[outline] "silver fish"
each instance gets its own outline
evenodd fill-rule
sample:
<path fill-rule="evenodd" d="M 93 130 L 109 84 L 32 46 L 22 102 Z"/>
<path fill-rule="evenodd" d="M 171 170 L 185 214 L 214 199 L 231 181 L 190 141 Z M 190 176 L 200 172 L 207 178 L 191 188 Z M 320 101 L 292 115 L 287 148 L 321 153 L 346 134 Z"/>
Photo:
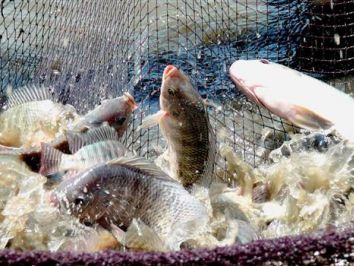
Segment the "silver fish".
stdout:
<path fill-rule="evenodd" d="M 87 225 L 92 224 L 98 224 L 110 231 L 119 239 L 132 223 L 133 218 L 138 219 L 156 233 L 169 249 L 179 249 L 179 245 L 184 241 L 191 238 L 205 228 L 208 221 L 208 215 L 204 206 L 184 189 L 179 183 L 168 176 L 151 162 L 138 157 L 120 158 L 97 166 L 83 172 L 71 179 L 67 179 L 63 181 L 52 196 L 52 202 L 60 206 L 62 211 L 67 211 L 72 215 L 78 217 L 81 222 Z"/>
<path fill-rule="evenodd" d="M 154 125 L 158 123 L 162 132 L 168 143 L 168 149 L 165 157 L 169 162 L 171 175 L 181 181 L 186 188 L 196 182 L 209 186 L 211 179 L 215 157 L 215 136 L 209 121 L 207 110 L 201 97 L 193 87 L 189 78 L 182 71 L 169 64 L 165 69 L 163 74 L 160 99 L 160 111 L 152 116 L 146 118 L 143 122 L 141 128 L 146 128 Z"/>
<path fill-rule="evenodd" d="M 85 133 L 67 132 L 66 136 L 70 151 L 75 154 L 66 154 L 54 148 L 48 144 L 42 143 L 41 166 L 39 173 L 46 176 L 58 173 L 64 173 L 68 171 L 80 171 L 91 167 L 94 165 L 127 155 L 132 155 L 132 152 L 127 149 L 122 143 L 118 141 L 119 138 L 117 132 L 112 128 L 108 126 L 103 126 L 103 127 L 92 129 Z"/>
<path fill-rule="evenodd" d="M 124 92 L 123 96 L 115 98 L 102 101 L 101 105 L 100 105 L 85 115 L 74 125 L 73 130 L 79 131 L 88 128 L 100 126 L 106 123 L 116 129 L 120 138 L 123 135 L 127 128 L 130 117 L 132 112 L 136 110 L 138 107 L 133 97 L 128 92 Z"/>
<path fill-rule="evenodd" d="M 69 127 L 78 116 L 75 109 L 69 105 L 63 105 L 54 101 L 54 97 L 51 95 L 50 88 L 45 87 L 27 86 L 22 88 L 17 89 L 13 94 L 8 97 L 7 109 L 0 114 L 0 144 L 5 146 L 22 147 L 28 148 L 39 147 L 41 142 L 48 142 L 52 140 L 59 134 Z"/>

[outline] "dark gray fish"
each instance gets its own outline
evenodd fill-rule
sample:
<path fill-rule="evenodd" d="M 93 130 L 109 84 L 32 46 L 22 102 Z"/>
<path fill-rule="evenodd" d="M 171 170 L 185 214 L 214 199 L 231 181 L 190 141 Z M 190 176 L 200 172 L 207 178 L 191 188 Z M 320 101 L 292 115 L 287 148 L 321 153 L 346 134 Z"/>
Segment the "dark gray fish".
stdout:
<path fill-rule="evenodd" d="M 97 127 L 102 125 L 106 123 L 116 129 L 120 138 L 123 135 L 127 128 L 130 117 L 132 112 L 138 108 L 138 106 L 135 101 L 133 97 L 128 92 L 124 92 L 123 96 L 115 98 L 102 101 L 101 105 L 100 105 L 82 117 L 74 127 L 73 130 L 80 131 L 86 128 Z"/>
<path fill-rule="evenodd" d="M 166 158 L 169 162 L 171 172 L 186 188 L 196 182 L 208 186 L 211 181 L 215 157 L 215 136 L 211 127 L 207 111 L 203 101 L 199 94 L 193 87 L 189 78 L 184 73 L 173 66 L 169 65 L 165 69 L 163 74 L 160 99 L 160 106 L 161 110 L 156 114 L 144 119 L 142 127 L 149 127 L 158 123 L 162 132 L 168 143 L 168 149 Z"/>
<path fill-rule="evenodd" d="M 142 158 L 133 157 L 131 158 L 120 158 L 91 168 L 79 174 L 73 178 L 64 180 L 53 194 L 52 201 L 60 206 L 61 210 L 67 211 L 72 215 L 78 217 L 81 222 L 87 225 L 94 224 L 99 224 L 110 231 L 119 238 L 121 233 L 127 230 L 134 219 L 138 219 L 155 232 L 161 240 L 165 242 L 166 246 L 172 249 L 179 249 L 180 243 L 192 237 L 204 229 L 208 221 L 208 217 L 205 207 L 195 198 L 186 191 L 179 183 L 168 176 L 152 163 Z"/>

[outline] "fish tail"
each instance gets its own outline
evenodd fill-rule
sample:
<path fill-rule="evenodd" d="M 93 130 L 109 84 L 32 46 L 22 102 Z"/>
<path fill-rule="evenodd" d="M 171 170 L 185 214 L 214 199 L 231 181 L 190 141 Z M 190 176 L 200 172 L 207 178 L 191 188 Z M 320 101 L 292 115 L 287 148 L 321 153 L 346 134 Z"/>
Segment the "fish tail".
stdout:
<path fill-rule="evenodd" d="M 57 150 L 48 144 L 45 143 L 41 143 L 41 166 L 39 172 L 42 175 L 46 176 L 54 174 L 59 172 L 59 169 L 64 153 L 60 152 L 62 151 Z"/>

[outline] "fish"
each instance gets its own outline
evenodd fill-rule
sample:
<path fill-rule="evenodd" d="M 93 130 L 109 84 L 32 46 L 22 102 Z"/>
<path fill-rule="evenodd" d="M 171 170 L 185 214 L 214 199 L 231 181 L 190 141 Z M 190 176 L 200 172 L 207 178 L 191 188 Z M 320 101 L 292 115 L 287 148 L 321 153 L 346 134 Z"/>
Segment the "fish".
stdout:
<path fill-rule="evenodd" d="M 129 120 L 132 112 L 136 110 L 138 106 L 134 99 L 134 97 L 127 92 L 124 92 L 123 96 L 110 99 L 103 100 L 101 104 L 86 114 L 73 126 L 72 130 L 82 131 L 88 128 L 98 127 L 104 124 L 108 124 L 117 130 L 119 137 L 122 137 L 124 133 L 127 129 Z"/>
<path fill-rule="evenodd" d="M 55 97 L 51 93 L 52 87 L 29 85 L 16 89 L 8 98 L 6 108 L 0 115 L 0 145 L 6 146 L 30 148 L 39 147 L 41 142 L 48 142 L 52 140 L 72 123 L 76 120 L 78 116 L 74 107 L 70 105 L 64 105 L 55 101 Z"/>
<path fill-rule="evenodd" d="M 115 129 L 107 125 L 102 126 L 88 129 L 82 132 L 69 130 L 65 132 L 47 144 L 55 149 L 60 151 L 65 154 L 71 154 L 75 153 L 84 146 L 105 140 L 118 140 L 119 138 L 118 134 Z M 0 145 L 0 154 L 16 155 L 30 167 L 32 171 L 36 172 L 40 172 L 42 151 L 41 147 L 27 148 L 19 148 L 11 147 Z"/>
<path fill-rule="evenodd" d="M 189 187 L 195 183 L 207 186 L 211 183 L 215 158 L 215 135 L 211 126 L 207 110 L 202 98 L 196 90 L 192 86 L 190 78 L 181 71 L 172 65 L 168 65 L 164 70 L 162 80 L 160 99 L 160 111 L 144 119 L 139 129 L 148 128 L 159 124 L 162 134 L 167 141 L 168 148 L 164 156 L 169 163 L 170 171 L 171 176 L 179 180 L 185 187 Z"/>
<path fill-rule="evenodd" d="M 74 154 L 66 154 L 54 148 L 50 145 L 42 142 L 41 149 L 42 147 L 41 156 L 41 166 L 39 173 L 46 176 L 53 175 L 59 173 L 64 173 L 68 171 L 79 171 L 100 163 L 108 161 L 126 155 L 132 155 L 133 153 L 126 148 L 122 143 L 118 141 L 119 137 L 115 129 L 109 126 L 104 126 L 87 131 L 87 133 L 81 133 L 70 131 L 66 133 L 66 138 L 68 142 L 69 150 Z"/>
<path fill-rule="evenodd" d="M 347 116 L 354 113 L 354 101 L 352 97 L 321 81 L 305 74 L 280 64 L 261 59 L 262 60 L 237 60 L 230 66 L 229 73 L 231 78 L 239 89 L 252 101 L 258 105 L 267 109 L 272 113 L 282 118 L 287 120 L 297 126 L 310 130 L 319 130 L 336 131 L 341 137 L 354 142 L 354 123 L 348 123 Z"/>
<path fill-rule="evenodd" d="M 193 237 L 206 227 L 209 219 L 206 209 L 203 204 L 188 192 L 180 183 L 173 179 L 151 162 L 146 159 L 135 156 L 130 157 L 123 157 L 95 166 L 80 173 L 71 179 L 64 180 L 56 189 L 51 196 L 53 204 L 59 207 L 60 211 L 78 218 L 80 222 L 88 226 L 98 224 L 113 234 L 119 240 L 126 233 L 134 218 L 140 221 L 149 228 L 149 232 L 155 232 L 158 238 L 163 242 L 165 247 L 171 250 L 178 250 L 182 242 Z"/>

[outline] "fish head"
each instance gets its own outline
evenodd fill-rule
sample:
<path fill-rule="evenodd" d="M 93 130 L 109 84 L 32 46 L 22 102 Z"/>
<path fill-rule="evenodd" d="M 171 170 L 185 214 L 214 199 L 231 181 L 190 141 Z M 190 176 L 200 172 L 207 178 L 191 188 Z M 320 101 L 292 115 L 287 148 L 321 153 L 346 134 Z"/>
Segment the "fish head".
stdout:
<path fill-rule="evenodd" d="M 90 114 L 89 119 L 89 123 L 93 125 L 99 126 L 103 124 L 103 123 L 107 123 L 111 126 L 117 130 L 119 137 L 121 137 L 127 129 L 129 120 L 132 112 L 136 110 L 138 107 L 132 95 L 131 96 L 128 92 L 124 92 L 123 96 L 107 100 L 102 101 L 101 105 Z"/>
<path fill-rule="evenodd" d="M 323 92 L 323 97 L 329 97 L 325 94 L 328 90 L 326 84 L 298 71 L 281 64 L 274 63 L 264 59 L 259 60 L 239 60 L 233 63 L 230 69 L 230 76 L 237 86 L 250 100 L 274 114 L 290 122 L 299 127 L 310 129 L 310 130 L 327 129 L 333 126 L 332 116 L 331 112 L 327 112 L 326 107 L 321 101 L 314 100 L 313 97 Z M 331 95 L 336 96 L 331 91 Z"/>
<path fill-rule="evenodd" d="M 203 102 L 198 92 L 194 89 L 190 79 L 183 71 L 179 69 L 172 65 L 168 65 L 164 70 L 163 74 L 160 99 L 160 104 L 161 110 L 166 111 L 169 115 L 168 117 L 179 120 L 180 117 L 183 117 L 183 114 L 191 107 L 204 108 Z"/>
<path fill-rule="evenodd" d="M 259 88 L 272 88 L 272 83 L 274 83 L 278 77 L 276 76 L 276 72 L 274 66 L 275 64 L 270 62 L 264 58 L 259 60 L 238 60 L 231 65 L 229 72 L 231 78 L 234 82 L 240 91 L 246 95 L 248 99 L 252 101 L 261 106 L 264 106 L 261 101 L 257 95 L 256 90 Z"/>
<path fill-rule="evenodd" d="M 86 225 L 91 225 L 95 223 L 104 216 L 104 208 L 100 208 L 99 204 L 100 204 L 101 187 L 98 179 L 91 175 L 90 176 L 90 171 L 77 176 L 69 178 L 63 181 L 55 191 L 50 196 L 50 201 L 55 206 L 59 208 L 61 212 L 66 213 L 78 218 L 80 222 Z"/>

